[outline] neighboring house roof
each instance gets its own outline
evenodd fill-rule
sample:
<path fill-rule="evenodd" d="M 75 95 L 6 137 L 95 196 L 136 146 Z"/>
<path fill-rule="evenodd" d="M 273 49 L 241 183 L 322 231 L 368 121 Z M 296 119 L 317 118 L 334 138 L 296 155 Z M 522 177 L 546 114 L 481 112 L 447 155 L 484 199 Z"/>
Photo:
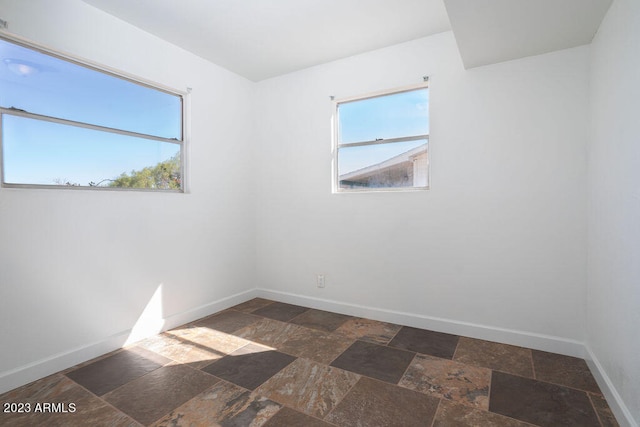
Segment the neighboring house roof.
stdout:
<path fill-rule="evenodd" d="M 339 176 L 340 182 L 355 183 L 368 181 L 377 176 L 388 175 L 397 175 L 394 172 L 406 171 L 408 167 L 412 167 L 413 160 L 422 154 L 426 154 L 427 150 L 427 143 L 379 163 L 357 170 Z"/>

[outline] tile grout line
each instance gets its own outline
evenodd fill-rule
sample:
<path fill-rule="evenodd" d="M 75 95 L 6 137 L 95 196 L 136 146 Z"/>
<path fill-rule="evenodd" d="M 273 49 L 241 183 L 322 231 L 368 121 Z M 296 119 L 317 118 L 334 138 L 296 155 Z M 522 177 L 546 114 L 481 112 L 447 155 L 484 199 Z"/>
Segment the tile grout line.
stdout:
<path fill-rule="evenodd" d="M 403 376 L 407 370 L 409 366 L 413 361 L 417 355 L 422 353 L 415 352 L 410 350 L 387 346 L 356 339 L 352 345 L 359 341 L 366 344 L 375 345 L 388 348 L 393 350 L 397 350 L 402 351 L 406 353 L 413 353 L 413 357 L 407 368 L 403 372 Z M 349 372 L 378 381 L 388 384 L 395 385 L 403 388 L 408 389 L 408 388 L 400 386 L 398 383 L 394 383 L 367 375 L 346 369 L 327 365 L 331 367 L 339 369 Z M 332 362 L 334 361 L 345 352 L 349 349 L 348 348 L 335 358 Z M 399 382 L 402 377 L 402 375 L 398 381 Z M 435 355 L 431 357 L 436 357 Z M 448 360 L 447 358 L 443 360 Z M 424 394 L 426 393 L 420 392 Z"/>
<path fill-rule="evenodd" d="M 105 396 L 114 392 L 133 382 L 145 377 L 151 374 L 159 369 L 170 366 L 183 366 L 194 371 L 198 371 L 202 373 L 220 380 L 219 378 L 213 375 L 203 371 L 199 369 L 194 368 L 187 363 L 178 362 L 170 359 L 178 365 L 171 365 L 171 362 L 161 366 L 161 367 L 149 372 L 126 383 L 121 385 L 115 389 L 108 392 L 102 396 Z M 164 414 L 157 419 L 146 425 L 150 425 L 156 422 L 174 410 L 180 407 L 187 402 L 191 400 L 194 396 L 185 402 L 177 407 L 172 409 L 168 413 Z M 137 420 L 120 409 L 119 411 L 126 414 L 129 418 L 133 419 L 137 422 Z M 106 399 L 103 400 L 108 403 Z M 209 388 L 213 387 L 216 383 Z M 200 394 L 199 392 L 196 396 Z M 140 423 L 138 424 L 145 425 Z"/>
<path fill-rule="evenodd" d="M 410 368 L 411 367 L 418 356 L 419 353 L 416 352 L 414 356 L 409 363 L 403 372 L 398 381 L 396 384 L 398 386 L 403 388 L 410 389 L 407 387 L 403 387 L 405 386 L 400 385 L 400 383 L 407 373 Z M 415 390 L 413 391 L 417 391 L 419 390 Z"/>
<path fill-rule="evenodd" d="M 604 426 L 604 424 L 602 421 L 597 409 L 596 408 L 592 397 L 590 393 L 587 393 L 587 396 L 591 405 L 591 406 L 594 411 L 596 415 L 596 417 L 601 426 Z"/>
<path fill-rule="evenodd" d="M 458 349 L 460 345 L 460 339 L 464 337 L 458 336 L 458 339 L 456 343 L 456 349 L 455 347 L 454 352 L 451 359 L 452 361 L 456 361 L 456 357 Z"/>
<path fill-rule="evenodd" d="M 490 371 L 491 373 L 489 380 L 489 383 L 487 409 L 480 407 L 469 405 L 460 401 L 455 400 L 444 397 L 435 396 L 428 391 L 416 390 L 402 385 L 398 383 L 396 385 L 402 388 L 420 393 L 424 395 L 437 398 L 441 400 L 445 400 L 453 403 L 463 405 L 472 409 L 481 411 L 486 412 L 491 412 L 489 409 L 489 403 L 491 384 L 493 370 L 489 368 L 484 367 L 480 367 L 453 360 L 430 355 L 422 353 L 417 353 L 412 361 L 407 367 L 400 380 L 404 377 L 411 366 L 417 357 L 421 355 L 437 359 L 443 361 L 456 363 L 476 369 L 485 369 Z"/>
<path fill-rule="evenodd" d="M 323 416 L 321 420 L 323 421 L 333 413 L 334 411 L 350 393 L 355 387 L 362 379 L 365 376 L 358 374 L 353 373 L 356 375 L 359 375 L 360 377 L 349 389 L 336 403 L 335 405 L 328 413 Z M 336 369 L 340 369 L 342 368 L 337 368 L 329 366 L 331 367 L 330 368 Z M 348 371 L 346 372 L 350 372 L 352 371 Z M 330 421 L 325 421 L 328 422 Z"/>
<path fill-rule="evenodd" d="M 404 390 L 408 390 L 427 396 L 438 398 L 429 394 L 425 392 L 411 389 L 407 387 L 401 386 L 401 385 L 377 378 L 364 374 L 359 373 L 349 370 L 337 367 L 325 365 L 332 369 L 337 369 L 356 375 L 360 376 L 362 378 L 367 378 L 367 379 L 383 383 L 387 385 L 395 386 L 400 388 Z M 313 363 L 318 363 L 317 361 Z"/>
<path fill-rule="evenodd" d="M 538 424 L 534 424 L 527 421 L 522 420 L 506 415 L 493 412 L 489 411 L 489 413 L 512 420 L 525 425 L 527 426 L 536 427 L 545 427 Z"/>
<path fill-rule="evenodd" d="M 263 343 L 246 338 L 233 335 L 239 338 L 249 341 L 249 343 L 241 347 L 242 348 L 250 344 L 266 346 L 273 348 L 275 352 L 276 351 L 294 357 L 299 358 L 303 358 L 308 359 L 316 363 L 325 364 L 329 365 L 335 358 L 329 363 L 321 362 L 309 358 L 296 355 L 289 351 L 282 349 L 282 345 L 286 344 L 290 337 L 285 339 L 280 345 L 280 347 L 276 347 L 274 343 L 264 344 Z M 268 320 L 282 323 L 296 327 L 306 329 L 310 331 L 317 332 L 326 332 L 299 325 L 290 323 L 264 317 L 262 318 Z M 231 333 L 231 335 L 244 328 L 243 327 Z M 218 361 L 216 360 L 205 366 L 209 366 Z M 344 351 L 340 352 L 336 358 L 340 356 Z M 335 335 L 332 333 L 328 332 L 328 334 Z M 245 326 L 247 327 L 252 325 L 252 324 Z"/>
<path fill-rule="evenodd" d="M 478 368 L 482 368 L 497 372 L 530 380 L 534 380 L 543 383 L 567 388 L 578 391 L 584 392 L 588 394 L 594 394 L 602 396 L 602 393 L 594 392 L 594 391 L 581 388 L 557 382 L 535 378 L 535 369 L 534 372 L 534 376 L 532 377 L 527 376 L 512 372 L 501 369 L 494 368 L 472 364 L 451 359 L 451 360 L 469 366 Z M 433 357 L 437 357 L 439 356 L 434 356 L 426 354 L 428 356 Z M 439 358 L 445 360 L 450 360 L 450 359 Z M 418 354 L 424 354 L 423 352 Z M 532 366 L 533 369 L 533 363 Z"/>
<path fill-rule="evenodd" d="M 331 364 L 347 351 L 357 341 L 359 340 L 355 339 L 349 344 L 349 346 L 348 347 L 333 358 L 327 365 L 328 366 L 332 367 Z M 349 372 L 351 372 L 350 370 Z"/>
<path fill-rule="evenodd" d="M 405 326 L 403 325 L 397 325 L 401 327 L 393 334 L 393 335 L 386 344 L 383 345 L 390 347 L 390 344 L 396 337 Z"/>
<path fill-rule="evenodd" d="M 439 398 L 438 404 L 434 413 L 434 414 L 430 427 L 432 427 L 434 426 L 440 410 L 443 398 Z"/>
<path fill-rule="evenodd" d="M 282 407 L 273 415 L 266 421 L 268 421 L 284 408 L 287 408 L 294 411 L 302 414 L 309 417 L 324 423 L 326 423 L 332 426 L 339 427 L 341 427 L 322 418 L 320 418 L 312 414 L 309 414 L 305 412 L 289 406 L 283 403 L 277 402 L 275 402 L 282 405 Z M 325 415 L 325 417 L 329 415 L 329 413 L 333 411 L 333 408 L 330 412 Z M 267 397 L 265 396 L 261 396 L 265 398 Z"/>
<path fill-rule="evenodd" d="M 216 386 L 221 382 L 225 380 L 222 379 L 214 376 L 210 374 L 208 374 L 220 380 L 216 382 L 201 392 L 193 396 L 178 406 L 170 410 L 166 413 L 159 416 L 158 418 L 151 422 L 146 425 L 148 426 L 152 426 L 165 417 L 175 411 L 187 404 L 197 397 L 206 392 L 207 392 Z"/>
<path fill-rule="evenodd" d="M 603 395 L 600 393 L 598 393 L 573 386 L 568 385 L 557 382 L 552 382 L 552 381 L 533 378 L 509 372 L 500 369 L 484 368 L 486 369 L 490 369 L 494 371 L 509 375 L 514 376 L 521 378 L 555 386 L 566 388 L 576 391 L 583 392 L 587 394 L 592 394 Z M 475 366 L 474 364 L 470 366 Z"/>
<path fill-rule="evenodd" d="M 275 402 L 283 406 L 311 417 L 330 424 L 335 426 L 335 424 L 325 420 L 325 419 L 339 404 L 344 399 L 360 380 L 364 376 L 359 374 L 346 370 L 339 368 L 330 366 L 307 358 L 301 357 L 296 358 L 308 361 L 311 363 L 321 365 L 334 370 L 339 370 L 347 372 L 356 375 L 360 377 L 349 389 L 343 396 L 340 400 L 337 401 L 335 406 L 326 414 L 321 418 L 314 415 L 298 409 L 289 406 L 285 403 L 281 401 L 275 400 L 271 398 L 256 392 L 260 387 L 266 383 L 277 374 L 276 374 L 265 381 L 253 391 L 249 392 L 259 395 Z M 280 370 L 283 371 L 286 367 Z"/>
<path fill-rule="evenodd" d="M 95 397 L 108 407 L 113 408 L 117 412 L 124 415 L 135 422 L 140 426 L 144 426 L 144 425 L 131 416 L 110 403 L 105 399 L 103 397 L 96 394 L 82 385 L 78 383 L 74 380 L 66 376 L 66 374 L 60 374 L 65 378 L 71 381 L 76 385 L 82 389 L 90 393 L 90 395 Z M 112 391 L 116 390 L 117 388 L 113 390 Z M 124 384 L 128 384 L 128 382 Z M 123 386 L 117 387 L 119 388 Z M 109 392 L 104 395 L 109 393 Z"/>
<path fill-rule="evenodd" d="M 312 310 L 314 310 L 311 308 L 306 308 L 308 309 L 300 313 L 285 321 L 285 323 L 293 324 L 300 326 L 304 326 L 294 323 L 293 322 L 293 320 L 307 313 Z M 314 328 L 309 328 L 312 329 Z"/>
<path fill-rule="evenodd" d="M 287 408 L 292 410 L 303 414 L 321 422 L 326 423 L 332 426 L 337 427 L 341 427 L 338 425 L 333 423 L 322 418 L 320 418 L 312 414 L 309 414 L 283 404 L 283 408 Z M 325 415 L 325 417 L 329 415 L 329 413 L 333 411 L 333 408 L 330 412 Z M 269 419 L 274 417 L 273 416 L 269 418 Z"/>
<path fill-rule="evenodd" d="M 84 362 L 79 363 L 66 369 L 57 372 L 53 374 L 59 373 L 66 376 L 69 373 L 76 371 L 92 364 L 116 355 L 133 347 L 135 343 L 128 346 L 122 347 L 117 349 L 88 360 Z M 26 386 L 40 380 L 39 379 L 25 385 Z"/>
<path fill-rule="evenodd" d="M 492 368 L 489 378 L 487 401 L 487 412 L 492 412 L 490 411 L 491 403 L 491 395 L 493 378 L 493 374 L 494 370 Z"/>
<path fill-rule="evenodd" d="M 258 307 L 248 312 L 245 313 L 249 314 L 253 314 L 256 311 L 262 308 L 266 307 L 275 303 L 277 301 L 273 300 L 268 300 L 264 299 L 262 300 L 269 301 L 268 303 Z M 239 306 L 237 305 L 245 304 L 243 303 L 241 303 L 229 308 L 241 312 L 245 312 L 240 310 L 235 309 L 233 308 Z M 254 300 L 253 299 L 245 302 L 245 303 L 250 301 Z"/>
<path fill-rule="evenodd" d="M 534 360 L 533 355 L 533 350 L 529 349 L 529 351 L 531 358 L 531 363 L 533 379 L 537 380 L 537 378 Z"/>
<path fill-rule="evenodd" d="M 272 400 L 260 394 L 256 393 L 256 391 L 259 386 L 254 390 L 248 389 L 223 378 L 218 377 L 212 374 L 207 374 L 219 380 L 213 384 L 209 387 L 194 396 L 182 404 L 172 410 L 166 414 L 160 417 L 148 425 L 156 423 L 164 417 L 172 412 L 177 410 L 190 402 L 194 399 L 203 394 L 208 392 L 214 388 L 222 384 L 225 385 L 238 388 L 244 393 L 249 393 L 249 397 L 264 397 L 265 399 Z M 273 400 L 272 401 L 282 406 L 276 413 L 279 412 L 282 407 L 289 407 L 284 404 Z M 272 417 L 276 415 L 274 414 Z"/>
<path fill-rule="evenodd" d="M 484 412 L 513 420 L 519 423 L 525 424 L 534 427 L 540 427 L 540 426 L 509 416 L 491 411 L 489 408 L 490 402 L 490 394 L 492 382 L 493 373 L 494 369 L 491 369 L 491 375 L 489 383 L 489 400 L 488 405 L 486 410 L 480 407 L 477 407 L 442 397 L 438 405 L 438 409 L 439 411 L 443 401 L 445 400 L 455 405 L 461 405 L 474 411 L 479 411 Z M 433 423 L 435 423 L 435 416 Z"/>

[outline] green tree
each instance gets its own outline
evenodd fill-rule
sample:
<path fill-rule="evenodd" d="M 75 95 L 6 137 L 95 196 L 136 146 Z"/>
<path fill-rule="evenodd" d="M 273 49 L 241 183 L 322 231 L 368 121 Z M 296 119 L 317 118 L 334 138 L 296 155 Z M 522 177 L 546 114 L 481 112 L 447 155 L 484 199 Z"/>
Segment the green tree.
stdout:
<path fill-rule="evenodd" d="M 170 189 L 180 189 L 182 180 L 181 171 L 180 152 L 169 159 L 159 163 L 152 167 L 146 167 L 140 170 L 130 172 L 129 174 L 123 173 L 108 184 L 109 187 L 130 188 Z M 102 183 L 92 183 L 91 186 L 96 186 Z"/>

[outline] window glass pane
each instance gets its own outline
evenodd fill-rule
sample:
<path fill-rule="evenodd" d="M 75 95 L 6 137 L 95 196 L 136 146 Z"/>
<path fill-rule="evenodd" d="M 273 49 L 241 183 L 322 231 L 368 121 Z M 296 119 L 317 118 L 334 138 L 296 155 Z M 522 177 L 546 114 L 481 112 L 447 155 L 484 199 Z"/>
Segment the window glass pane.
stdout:
<path fill-rule="evenodd" d="M 339 149 L 338 158 L 338 172 L 339 188 L 344 189 L 388 188 L 405 187 L 428 187 L 428 140 L 418 140 L 416 141 L 378 144 L 353 147 L 343 147 Z"/>
<path fill-rule="evenodd" d="M 350 102 L 341 103 L 338 110 L 339 118 L 339 143 L 345 143 L 375 140 L 417 135 L 425 135 L 429 133 L 428 109 L 428 88 L 419 89 Z"/>
<path fill-rule="evenodd" d="M 93 130 L 4 114 L 2 119 L 3 141 L 4 182 L 12 184 L 61 185 L 171 189 L 180 189 L 181 178 L 180 159 L 180 145 Z"/>
<path fill-rule="evenodd" d="M 0 106 L 7 108 L 13 107 L 33 113 L 168 138 L 182 139 L 182 101 L 180 96 L 167 93 L 47 55 L 0 39 Z"/>

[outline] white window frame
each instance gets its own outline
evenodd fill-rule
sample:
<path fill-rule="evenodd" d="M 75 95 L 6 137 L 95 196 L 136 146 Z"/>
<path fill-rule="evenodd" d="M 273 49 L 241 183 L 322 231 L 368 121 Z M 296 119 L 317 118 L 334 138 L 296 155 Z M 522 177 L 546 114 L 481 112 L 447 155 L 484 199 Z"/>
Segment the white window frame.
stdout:
<path fill-rule="evenodd" d="M 339 99 L 332 99 L 332 106 L 333 110 L 332 119 L 333 126 L 332 161 L 332 191 L 334 194 L 384 192 L 412 192 L 429 190 L 431 184 L 429 134 L 414 135 L 392 138 L 378 138 L 373 140 L 344 143 L 340 143 L 339 108 L 340 105 L 345 103 L 354 102 L 400 93 L 429 88 L 428 76 L 423 83 L 391 89 L 383 90 L 362 95 L 347 97 Z M 385 187 L 349 188 L 351 189 L 340 188 L 340 181 L 338 165 L 340 148 L 376 145 L 410 141 L 427 140 L 427 185 L 420 187 Z"/>
<path fill-rule="evenodd" d="M 107 66 L 56 50 L 11 34 L 0 31 L 0 39 L 86 68 L 162 92 L 179 97 L 181 102 L 181 134 L 179 139 L 162 137 L 122 129 L 114 128 L 33 113 L 12 107 L 8 108 L 0 107 L 0 184 L 2 188 L 87 190 L 106 191 L 127 191 L 177 193 L 188 193 L 187 162 L 187 142 L 189 134 L 189 112 L 191 88 L 184 91 L 177 90 L 124 72 Z M 175 189 L 137 188 L 63 185 L 54 184 L 50 185 L 36 184 L 5 183 L 4 171 L 2 118 L 5 114 L 10 115 L 110 133 L 180 145 L 180 160 L 181 188 Z"/>

